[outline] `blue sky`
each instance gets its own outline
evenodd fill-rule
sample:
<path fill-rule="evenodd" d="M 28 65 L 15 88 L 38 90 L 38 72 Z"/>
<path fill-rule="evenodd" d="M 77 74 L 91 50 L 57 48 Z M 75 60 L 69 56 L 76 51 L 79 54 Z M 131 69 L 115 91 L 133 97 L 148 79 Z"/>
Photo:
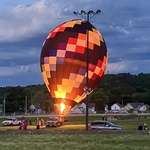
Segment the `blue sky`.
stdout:
<path fill-rule="evenodd" d="M 81 16 L 75 16 L 72 12 L 83 10 L 87 11 L 101 9 L 101 14 L 94 16 L 90 21 L 101 33 L 106 41 L 109 58 L 106 73 L 126 73 L 137 74 L 142 72 L 145 73 L 150 73 L 150 12 L 149 8 L 150 4 L 150 0 L 85 0 L 67 1 L 49 0 L 28 0 L 24 1 L 18 0 L 0 0 L 0 87 L 9 86 L 23 86 L 37 84 L 43 84 L 43 79 L 41 75 L 40 67 L 39 63 L 42 44 L 50 31 L 58 25 L 68 20 L 77 19 L 77 18 L 81 19 Z"/>

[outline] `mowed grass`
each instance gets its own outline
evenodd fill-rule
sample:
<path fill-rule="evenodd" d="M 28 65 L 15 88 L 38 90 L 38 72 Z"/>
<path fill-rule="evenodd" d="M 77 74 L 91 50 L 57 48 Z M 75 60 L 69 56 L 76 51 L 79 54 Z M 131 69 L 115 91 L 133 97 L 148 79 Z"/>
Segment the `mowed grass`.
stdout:
<path fill-rule="evenodd" d="M 77 132 L 74 130 L 85 130 L 85 117 L 83 116 L 71 116 L 73 117 L 68 116 L 70 117 L 65 117 L 66 121 L 63 126 L 62 126 L 58 128 L 47 128 L 43 127 L 38 131 L 51 131 L 64 130 L 64 132 L 50 132 L 46 132 L 46 134 L 36 134 L 32 132 L 28 131 L 31 133 L 25 134 L 14 134 L 17 132 L 7 132 L 2 135 L 1 133 L 0 136 L 0 150 L 15 150 L 19 149 L 24 150 L 36 150 L 40 149 L 45 150 L 149 150 L 150 148 L 150 135 L 148 131 L 147 134 L 143 134 L 133 133 L 134 134 L 125 133 L 125 134 L 120 132 L 118 133 L 109 133 L 105 134 L 101 132 L 96 134 L 86 133 L 81 132 Z M 134 119 L 129 119 L 125 120 L 109 120 L 113 123 L 123 126 L 125 130 L 137 130 L 137 126 L 140 124 L 146 123 L 150 128 L 150 119 L 140 119 L 142 120 Z M 0 126 L 0 131 L 5 130 L 14 130 L 19 131 L 18 126 L 12 126 L 6 127 Z M 35 118 L 32 118 L 33 125 L 32 126 L 28 126 L 28 130 L 36 130 Z M 101 117 L 97 116 L 90 116 L 88 121 L 97 120 L 101 120 Z M 69 131 L 73 131 L 66 134 L 64 133 L 68 130 Z M 46 121 L 48 119 L 46 118 L 42 118 Z M 4 119 L 1 119 L 1 123 Z M 21 132 L 25 132 L 27 131 L 23 131 Z M 143 132 L 142 130 L 141 133 Z"/>
<path fill-rule="evenodd" d="M 46 150 L 149 150 L 150 148 L 150 135 L 138 135 L 122 134 L 124 135 L 118 134 L 79 134 L 69 135 L 55 134 L 43 135 L 28 134 L 24 135 L 0 135 L 0 150 L 15 150 L 19 149 L 24 150 L 41 150 L 39 149 Z"/>

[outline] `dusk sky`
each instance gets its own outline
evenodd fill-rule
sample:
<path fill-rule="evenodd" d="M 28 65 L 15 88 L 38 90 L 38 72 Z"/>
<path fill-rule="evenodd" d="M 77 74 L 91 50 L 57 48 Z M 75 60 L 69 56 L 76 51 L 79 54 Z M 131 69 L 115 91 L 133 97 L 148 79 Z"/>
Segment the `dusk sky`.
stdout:
<path fill-rule="evenodd" d="M 108 54 L 108 63 L 106 73 L 114 74 L 119 73 L 129 73 L 133 74 L 146 73 L 150 73 L 150 4 L 150 0 L 75 0 L 35 0 L 0 0 L 0 87 L 11 86 L 24 86 L 44 83 L 41 73 L 40 66 L 40 57 L 42 45 L 49 32 L 58 25 L 69 20 L 78 19 L 83 19 L 80 15 L 76 16 L 72 13 L 76 11 L 80 12 L 82 10 L 88 11 L 91 10 L 95 11 L 98 9 L 102 10 L 100 14 L 94 16 L 90 21 L 101 33 L 106 42 Z"/>

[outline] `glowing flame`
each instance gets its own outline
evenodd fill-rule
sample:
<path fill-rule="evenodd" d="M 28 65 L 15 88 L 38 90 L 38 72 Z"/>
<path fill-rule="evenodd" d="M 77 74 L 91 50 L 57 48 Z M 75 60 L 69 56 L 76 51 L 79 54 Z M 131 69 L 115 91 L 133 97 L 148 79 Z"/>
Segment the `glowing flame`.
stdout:
<path fill-rule="evenodd" d="M 60 109 L 61 115 L 66 107 L 64 103 L 60 103 Z"/>

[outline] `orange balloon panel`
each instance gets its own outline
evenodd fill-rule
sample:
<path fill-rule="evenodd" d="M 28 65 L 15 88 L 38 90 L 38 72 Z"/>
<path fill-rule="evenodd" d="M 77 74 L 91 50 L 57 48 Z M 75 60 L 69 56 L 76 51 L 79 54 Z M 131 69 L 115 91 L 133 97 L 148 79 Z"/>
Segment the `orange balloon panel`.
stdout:
<path fill-rule="evenodd" d="M 84 89 L 86 87 L 86 83 L 87 71 L 86 72 L 87 63 L 88 61 L 88 87 L 92 89 L 92 90 L 99 84 L 102 77 L 106 68 L 107 62 L 107 50 L 105 42 L 101 34 L 90 22 L 86 22 L 82 20 L 71 20 L 59 25 L 53 30 L 49 34 L 43 44 L 40 60 L 41 70 L 43 78 L 48 89 L 51 95 L 55 100 L 56 103 L 62 103 L 70 105 L 71 107 L 78 103 L 82 101 L 86 96 Z M 88 50 L 89 58 L 87 61 L 87 36 L 88 34 Z"/>

